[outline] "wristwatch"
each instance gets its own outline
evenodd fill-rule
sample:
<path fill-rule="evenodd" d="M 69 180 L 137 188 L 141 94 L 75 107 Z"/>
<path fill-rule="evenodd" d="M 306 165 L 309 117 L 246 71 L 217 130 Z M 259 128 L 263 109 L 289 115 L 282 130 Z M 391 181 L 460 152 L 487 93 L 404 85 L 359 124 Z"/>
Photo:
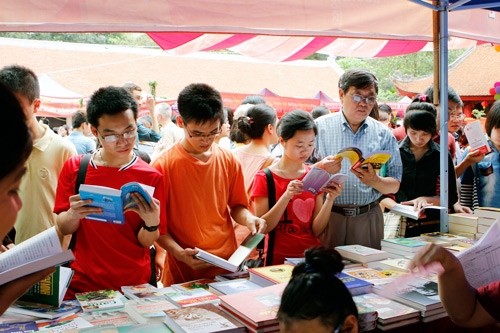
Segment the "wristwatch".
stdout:
<path fill-rule="evenodd" d="M 159 226 L 159 225 L 152 226 L 148 226 L 144 223 L 143 222 L 142 229 L 143 227 L 146 231 L 151 232 L 153 232 L 157 230 Z"/>

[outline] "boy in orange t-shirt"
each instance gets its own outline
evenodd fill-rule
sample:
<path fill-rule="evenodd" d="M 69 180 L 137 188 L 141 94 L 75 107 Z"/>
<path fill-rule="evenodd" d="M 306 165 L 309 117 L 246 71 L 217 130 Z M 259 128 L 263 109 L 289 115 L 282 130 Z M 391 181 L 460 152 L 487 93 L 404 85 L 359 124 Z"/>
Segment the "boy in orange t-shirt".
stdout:
<path fill-rule="evenodd" d="M 168 221 L 167 234 L 160 237 L 157 243 L 167 251 L 162 282 L 165 286 L 200 278 L 214 276 L 224 271 L 193 257 L 197 252 L 196 247 L 226 259 L 236 250 L 237 245 L 231 218 L 237 223 L 247 227 L 253 233 L 265 230 L 265 221 L 251 214 L 248 208 L 249 204 L 241 166 L 231 152 L 220 148 L 213 140 L 220 133 L 223 117 L 222 99 L 219 92 L 205 84 L 191 84 L 182 90 L 178 98 L 179 117 L 177 117 L 177 125 L 184 130 L 185 135 L 182 140 L 158 157 L 152 165 L 163 174 L 166 197 L 166 202 L 162 203 L 167 211 Z"/>

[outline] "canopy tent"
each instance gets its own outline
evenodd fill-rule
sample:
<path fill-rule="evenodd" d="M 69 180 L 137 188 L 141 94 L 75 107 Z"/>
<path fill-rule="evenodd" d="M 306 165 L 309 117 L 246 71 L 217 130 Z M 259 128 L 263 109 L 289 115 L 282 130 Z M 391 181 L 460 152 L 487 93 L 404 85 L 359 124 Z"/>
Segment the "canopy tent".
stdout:
<path fill-rule="evenodd" d="M 98 0 L 55 0 L 42 2 L 0 2 L 0 31 L 59 31 L 70 32 L 89 31 L 178 32 L 232 34 L 246 34 L 233 37 L 234 42 L 251 35 L 294 36 L 311 39 L 305 41 L 306 46 L 315 49 L 317 44 L 325 44 L 324 40 L 315 41 L 315 37 L 333 37 L 426 42 L 433 41 L 439 58 L 439 76 L 435 76 L 435 85 L 439 81 L 440 99 L 443 109 L 447 109 L 446 91 L 448 86 L 447 67 L 448 37 L 455 37 L 500 44 L 500 20 L 497 16 L 500 9 L 500 0 L 396 0 L 370 1 L 348 0 L 339 1 L 323 0 L 257 0 L 249 2 L 244 0 L 154 0 L 142 1 L 122 0 L 118 6 L 116 2 L 105 2 Z M 441 150 L 441 204 L 447 206 L 447 173 L 446 152 Z M 281 57 L 285 60 L 308 53 L 303 51 L 304 47 L 287 45 L 292 51 L 290 56 Z M 441 125 L 443 130 L 447 125 L 447 115 L 441 112 Z M 446 146 L 447 136 L 442 136 L 441 145 Z M 446 216 L 442 221 L 447 222 Z"/>
<path fill-rule="evenodd" d="M 64 87 L 47 75 L 41 75 L 38 77 L 40 86 L 40 98 L 42 101 L 41 106 L 36 116 L 51 117 L 56 117 L 69 118 L 76 111 L 82 107 L 84 96 L 68 89 Z"/>

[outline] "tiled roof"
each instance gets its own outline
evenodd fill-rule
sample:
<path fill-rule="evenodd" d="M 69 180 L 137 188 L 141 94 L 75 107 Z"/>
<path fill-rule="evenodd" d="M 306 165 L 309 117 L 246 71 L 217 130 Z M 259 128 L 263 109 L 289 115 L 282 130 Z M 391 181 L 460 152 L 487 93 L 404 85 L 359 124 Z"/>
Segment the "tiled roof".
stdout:
<path fill-rule="evenodd" d="M 448 73 L 449 79 L 449 86 L 453 87 L 462 98 L 469 96 L 491 96 L 489 92 L 495 82 L 500 81 L 500 52 L 496 52 L 491 45 L 485 44 L 476 47 L 456 61 L 451 65 Z M 423 78 L 408 80 L 393 80 L 393 82 L 402 95 L 412 94 L 412 95 L 424 92 L 433 83 L 433 76 Z"/>
<path fill-rule="evenodd" d="M 149 92 L 148 82 L 154 80 L 158 82 L 157 96 L 175 99 L 182 88 L 193 82 L 202 82 L 210 84 L 222 92 L 254 94 L 266 88 L 281 96 L 304 98 L 311 98 L 320 90 L 338 100 L 338 91 L 337 84 L 339 76 L 339 70 L 334 63 L 323 61 L 300 61 L 289 63 L 275 63 L 250 60 L 237 56 L 206 53 L 201 55 L 175 56 L 157 49 L 147 49 L 75 44 L 27 40 L 0 39 L 0 66 L 15 64 L 23 65 L 32 69 L 39 75 L 46 74 L 66 88 L 83 95 L 87 96 L 100 87 L 110 85 L 120 85 L 131 80 L 141 86 L 145 92 Z"/>

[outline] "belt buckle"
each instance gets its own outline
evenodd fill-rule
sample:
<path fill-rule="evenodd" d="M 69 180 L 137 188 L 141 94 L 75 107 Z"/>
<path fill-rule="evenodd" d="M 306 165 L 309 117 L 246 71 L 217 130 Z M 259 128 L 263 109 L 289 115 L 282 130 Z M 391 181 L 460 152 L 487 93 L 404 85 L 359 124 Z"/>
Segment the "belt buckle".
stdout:
<path fill-rule="evenodd" d="M 357 214 L 357 207 L 344 207 L 342 208 L 344 212 L 344 216 L 356 216 Z"/>

